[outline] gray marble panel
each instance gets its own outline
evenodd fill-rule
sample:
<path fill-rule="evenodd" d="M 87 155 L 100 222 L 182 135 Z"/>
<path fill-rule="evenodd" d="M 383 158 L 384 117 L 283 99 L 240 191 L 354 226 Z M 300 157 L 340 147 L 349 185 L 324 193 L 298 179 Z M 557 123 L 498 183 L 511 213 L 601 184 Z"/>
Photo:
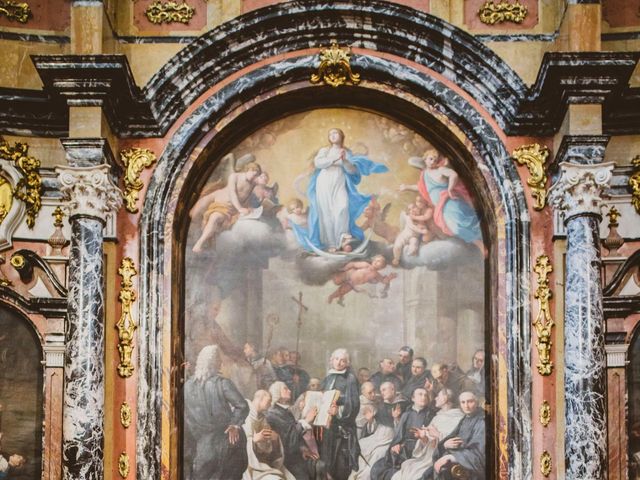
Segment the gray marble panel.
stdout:
<path fill-rule="evenodd" d="M 103 427 L 104 405 L 104 342 L 103 249 L 102 222 L 93 218 L 73 217 L 72 222 L 72 234 L 69 271 L 68 320 L 66 328 L 65 377 L 63 432 L 63 473 L 65 480 L 97 480 L 103 478 L 103 450 L 104 436 Z"/>

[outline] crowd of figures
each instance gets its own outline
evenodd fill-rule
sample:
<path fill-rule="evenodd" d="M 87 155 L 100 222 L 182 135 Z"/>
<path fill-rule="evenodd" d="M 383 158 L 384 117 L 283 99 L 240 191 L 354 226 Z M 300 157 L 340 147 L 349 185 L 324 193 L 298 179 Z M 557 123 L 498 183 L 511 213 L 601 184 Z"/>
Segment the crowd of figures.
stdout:
<path fill-rule="evenodd" d="M 3 432 L 0 430 L 0 480 L 5 479 L 14 478 L 22 472 L 26 460 L 24 456 L 16 453 L 5 452 L 2 448 Z M 0 421 L 2 418 L 3 410 L 4 410 L 3 406 L 0 402 Z"/>
<path fill-rule="evenodd" d="M 485 415 L 482 407 L 485 396 L 484 351 L 478 349 L 473 356 L 471 367 L 466 373 L 456 366 L 437 363 L 428 368 L 424 357 L 415 357 L 410 346 L 399 349 L 399 362 L 384 357 L 379 364 L 379 370 L 372 374 L 368 368 L 353 369 L 347 349 L 336 349 L 330 357 L 325 379 L 311 377 L 300 365 L 300 356 L 281 347 L 269 360 L 258 355 L 253 344 L 247 343 L 244 348 L 245 356 L 256 372 L 257 390 L 251 399 L 245 399 L 233 382 L 220 374 L 221 361 L 220 348 L 215 345 L 206 346 L 198 356 L 194 373 L 185 383 L 184 442 L 184 471 L 186 480 L 326 480 L 390 480 L 455 479 L 482 480 L 486 478 Z M 307 392 L 337 390 L 340 394 L 328 409 L 329 423 L 323 426 L 314 425 L 318 408 L 304 409 Z"/>

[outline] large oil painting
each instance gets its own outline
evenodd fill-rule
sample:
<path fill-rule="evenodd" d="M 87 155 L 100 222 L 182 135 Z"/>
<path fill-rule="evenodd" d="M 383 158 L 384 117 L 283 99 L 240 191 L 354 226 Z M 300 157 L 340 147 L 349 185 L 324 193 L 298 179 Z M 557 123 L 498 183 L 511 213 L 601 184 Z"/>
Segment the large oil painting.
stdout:
<path fill-rule="evenodd" d="M 484 479 L 487 471 L 485 402 L 489 394 L 485 371 L 486 323 L 486 256 L 482 213 L 456 158 L 448 158 L 420 134 L 384 116 L 355 109 L 329 107 L 292 115 L 267 125 L 224 154 L 189 211 L 191 219 L 185 246 L 184 354 L 187 367 L 183 390 L 182 471 L 184 479 L 374 479 L 410 480 L 455 478 Z"/>
<path fill-rule="evenodd" d="M 7 309 L 0 307 L 0 478 L 30 479 L 39 478 L 41 473 L 42 449 L 42 436 L 43 374 L 40 349 L 34 330 L 24 319 Z"/>

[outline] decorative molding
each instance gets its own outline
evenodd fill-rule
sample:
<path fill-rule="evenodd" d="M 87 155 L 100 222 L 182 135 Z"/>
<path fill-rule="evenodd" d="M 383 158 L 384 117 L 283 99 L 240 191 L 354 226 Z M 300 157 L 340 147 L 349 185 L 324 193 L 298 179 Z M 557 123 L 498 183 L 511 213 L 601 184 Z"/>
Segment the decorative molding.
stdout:
<path fill-rule="evenodd" d="M 633 174 L 629 177 L 628 184 L 631 189 L 632 193 L 632 203 L 638 213 L 640 214 L 640 155 L 636 155 L 631 162 L 634 168 Z"/>
<path fill-rule="evenodd" d="M 629 345 L 627 344 L 605 344 L 605 348 L 607 360 L 607 368 L 623 368 L 627 365 L 626 356 Z"/>
<path fill-rule="evenodd" d="M 549 424 L 551 419 L 551 409 L 550 404 L 545 399 L 540 406 L 539 415 L 539 419 L 542 426 L 546 428 Z"/>
<path fill-rule="evenodd" d="M 513 151 L 512 156 L 520 165 L 526 165 L 529 171 L 530 177 L 526 183 L 531 187 L 532 195 L 535 201 L 533 208 L 538 211 L 543 209 L 546 203 L 546 188 L 547 178 L 544 166 L 549 154 L 549 149 L 545 146 L 544 147 L 536 143 L 525 145 Z"/>
<path fill-rule="evenodd" d="M 65 351 L 64 336 L 63 334 L 50 334 L 45 337 L 45 342 L 43 349 L 45 360 L 45 368 L 64 368 L 64 355 Z"/>
<path fill-rule="evenodd" d="M 350 83 L 356 86 L 360 81 L 360 75 L 352 72 L 350 61 L 350 50 L 340 48 L 335 40 L 333 40 L 329 49 L 324 49 L 320 51 L 320 63 L 317 74 L 312 74 L 310 81 L 314 84 L 321 83 L 334 87 L 336 87 Z"/>
<path fill-rule="evenodd" d="M 180 4 L 174 1 L 162 2 L 158 0 L 153 3 L 146 9 L 145 14 L 149 21 L 154 24 L 171 23 L 179 23 L 188 24 L 195 13 L 195 9 L 186 3 L 184 2 Z"/>
<path fill-rule="evenodd" d="M 119 457 L 118 464 L 118 471 L 120 475 L 123 479 L 128 477 L 129 472 L 130 468 L 129 457 L 127 453 L 123 452 L 122 452 Z"/>
<path fill-rule="evenodd" d="M 564 222 L 576 215 L 601 215 L 604 193 L 609 184 L 615 163 L 611 162 L 594 165 L 563 162 L 559 164 L 561 176 L 551 188 L 548 195 L 549 203 L 564 213 Z"/>
<path fill-rule="evenodd" d="M 544 450 L 540 458 L 540 471 L 544 477 L 549 477 L 552 469 L 552 461 L 550 453 L 546 450 Z"/>
<path fill-rule="evenodd" d="M 29 5 L 25 2 L 17 2 L 13 0 L 0 0 L 0 15 L 4 15 L 10 20 L 15 20 L 21 23 L 26 23 L 32 17 L 32 13 Z"/>
<path fill-rule="evenodd" d="M 509 3 L 504 0 L 500 0 L 499 4 L 492 1 L 485 2 L 478 12 L 479 18 L 481 22 L 489 25 L 493 25 L 497 23 L 508 22 L 512 22 L 518 24 L 522 23 L 526 17 L 528 10 L 525 5 L 520 4 L 518 0 L 513 4 Z"/>
<path fill-rule="evenodd" d="M 551 359 L 552 333 L 552 329 L 555 324 L 551 316 L 549 303 L 552 293 L 549 287 L 549 274 L 554 270 L 547 255 L 538 256 L 534 270 L 537 276 L 538 285 L 535 292 L 534 297 L 538 299 L 539 307 L 539 311 L 534 324 L 537 335 L 536 345 L 538 352 L 539 361 L 537 365 L 537 369 L 540 375 L 546 376 L 550 375 L 553 369 L 553 363 Z"/>
<path fill-rule="evenodd" d="M 78 216 L 89 216 L 106 222 L 107 215 L 118 210 L 122 204 L 122 196 L 120 191 L 109 176 L 110 166 L 105 164 L 92 167 L 56 167 L 60 182 L 60 188 L 64 199 L 68 202 L 65 207 L 69 213 L 69 217 Z"/>
<path fill-rule="evenodd" d="M 27 210 L 27 225 L 32 229 L 35 223 L 35 219 L 41 208 L 42 183 L 39 171 L 40 167 L 40 161 L 33 157 L 28 156 L 29 144 L 17 142 L 12 148 L 7 142 L 3 141 L 0 144 L 0 158 L 11 161 L 20 172 L 22 176 L 13 189 L 13 196 L 17 199 L 25 203 Z"/>
<path fill-rule="evenodd" d="M 133 284 L 132 277 L 138 274 L 131 257 L 124 257 L 118 270 L 119 275 L 122 277 L 121 288 L 119 295 L 119 300 L 122 305 L 121 310 L 121 316 L 116 325 L 119 338 L 118 349 L 120 356 L 120 362 L 117 368 L 120 376 L 124 378 L 130 377 L 134 371 L 134 367 L 132 357 L 134 337 L 134 333 L 137 327 L 132 317 L 131 308 L 136 299 L 136 293 L 133 289 Z"/>
<path fill-rule="evenodd" d="M 132 412 L 130 406 L 125 400 L 121 405 L 120 412 L 120 418 L 121 424 L 125 429 L 129 428 L 132 422 Z"/>
<path fill-rule="evenodd" d="M 156 160 L 155 154 L 150 149 L 133 148 L 121 152 L 121 159 L 125 167 L 124 181 L 124 189 L 125 209 L 131 213 L 136 213 L 139 211 L 136 204 L 138 199 L 138 192 L 145 186 L 140 179 L 140 174 L 144 168 L 150 167 Z"/>

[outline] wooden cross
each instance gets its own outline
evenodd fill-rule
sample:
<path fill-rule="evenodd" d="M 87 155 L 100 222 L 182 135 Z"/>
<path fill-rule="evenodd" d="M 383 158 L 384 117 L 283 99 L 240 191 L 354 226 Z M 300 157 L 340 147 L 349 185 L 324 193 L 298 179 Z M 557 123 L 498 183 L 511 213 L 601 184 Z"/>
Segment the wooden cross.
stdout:
<path fill-rule="evenodd" d="M 302 325 L 302 317 L 304 312 L 308 311 L 308 307 L 302 303 L 303 294 L 300 290 L 298 297 L 299 298 L 291 297 L 294 302 L 299 306 L 298 311 L 297 324 L 296 322 L 297 328 L 296 351 L 296 361 L 295 366 L 298 367 L 299 357 L 299 347 L 300 333 Z"/>

